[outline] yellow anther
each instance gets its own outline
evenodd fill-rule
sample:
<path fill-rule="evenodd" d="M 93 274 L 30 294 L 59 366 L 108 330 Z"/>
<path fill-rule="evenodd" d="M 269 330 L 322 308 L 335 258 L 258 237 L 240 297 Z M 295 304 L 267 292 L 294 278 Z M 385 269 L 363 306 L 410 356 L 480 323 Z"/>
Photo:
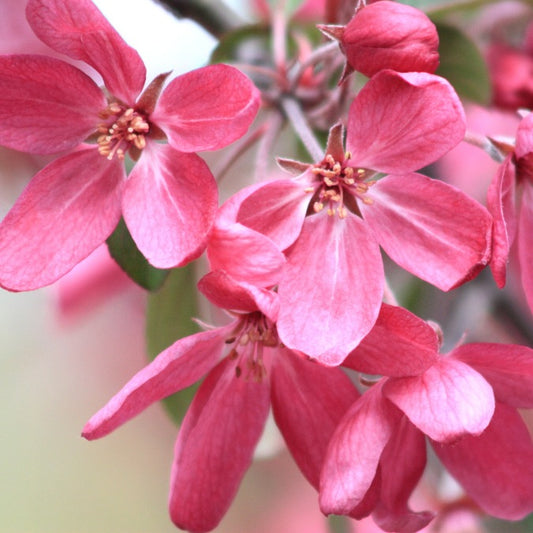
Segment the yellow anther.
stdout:
<path fill-rule="evenodd" d="M 322 202 L 316 201 L 313 205 L 313 210 L 317 213 L 321 211 L 324 207 L 324 205 Z"/>

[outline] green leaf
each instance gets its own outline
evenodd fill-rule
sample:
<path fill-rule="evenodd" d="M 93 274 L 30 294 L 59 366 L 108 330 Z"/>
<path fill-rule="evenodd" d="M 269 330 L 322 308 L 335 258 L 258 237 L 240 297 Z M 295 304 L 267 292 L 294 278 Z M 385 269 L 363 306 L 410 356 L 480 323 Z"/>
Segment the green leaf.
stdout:
<path fill-rule="evenodd" d="M 491 86 L 488 68 L 486 62 L 475 44 L 463 33 L 455 27 L 437 23 L 440 45 L 439 43 L 440 64 L 436 74 L 446 78 L 454 87 L 459 95 L 464 98 L 482 105 L 487 105 L 491 99 Z"/>
<path fill-rule="evenodd" d="M 159 353 L 179 339 L 195 333 L 200 329 L 192 319 L 197 313 L 196 288 L 195 279 L 194 262 L 185 267 L 171 271 L 162 288 L 157 292 L 150 294 L 148 298 L 146 324 L 147 353 L 150 359 L 154 359 Z M 180 424 L 198 387 L 198 383 L 163 400 L 163 404 L 170 417 L 176 424 Z"/>
<path fill-rule="evenodd" d="M 466 10 L 497 2 L 498 0 L 403 0 L 400 2 L 419 9 L 432 16 L 432 18 L 454 12 Z"/>
<path fill-rule="evenodd" d="M 123 219 L 121 219 L 115 230 L 107 240 L 107 243 L 110 254 L 113 258 L 132 280 L 145 289 L 152 291 L 157 290 L 163 283 L 168 275 L 169 271 L 156 268 L 149 264 L 147 260 L 138 249 L 130 234 L 128 229 Z"/>
<path fill-rule="evenodd" d="M 269 30 L 265 25 L 255 24 L 240 27 L 223 35 L 218 44 L 211 54 L 210 62 L 213 63 L 244 61 L 248 63 L 257 63 L 262 64 L 268 60 L 270 49 L 269 41 L 270 37 Z M 257 58 L 254 57 L 250 58 L 249 55 L 257 55 Z"/>

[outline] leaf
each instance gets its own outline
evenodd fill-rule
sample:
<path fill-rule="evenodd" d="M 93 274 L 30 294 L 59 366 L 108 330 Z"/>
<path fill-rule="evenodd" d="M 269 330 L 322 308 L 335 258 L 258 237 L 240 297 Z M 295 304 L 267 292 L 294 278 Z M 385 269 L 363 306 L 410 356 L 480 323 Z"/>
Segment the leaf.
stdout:
<path fill-rule="evenodd" d="M 133 281 L 145 289 L 151 291 L 157 290 L 164 282 L 170 270 L 164 270 L 151 266 L 146 259 L 138 249 L 123 219 L 121 219 L 115 230 L 107 240 L 108 248 L 111 256 Z"/>
<path fill-rule="evenodd" d="M 244 62 L 255 63 L 255 54 L 260 63 L 268 61 L 268 54 L 270 47 L 268 43 L 269 35 L 269 30 L 265 25 L 255 24 L 240 27 L 225 34 L 220 40 L 218 45 L 211 54 L 210 63 L 234 62 L 239 59 Z M 246 58 L 240 57 L 246 53 Z"/>
<path fill-rule="evenodd" d="M 477 47 L 468 37 L 457 28 L 443 24 L 437 22 L 437 28 L 440 42 L 439 46 L 440 64 L 436 74 L 446 78 L 453 86 L 461 97 L 486 106 L 491 101 L 491 86 L 488 68 L 484 59 Z"/>
<path fill-rule="evenodd" d="M 192 319 L 197 313 L 196 289 L 194 267 L 194 263 L 190 263 L 185 267 L 171 271 L 161 289 L 157 292 L 150 294 L 148 298 L 146 322 L 147 355 L 152 360 L 162 351 L 180 338 L 196 333 L 200 329 Z M 197 383 L 167 398 L 162 402 L 171 419 L 179 426 L 198 387 Z"/>
<path fill-rule="evenodd" d="M 433 18 L 450 12 L 470 9 L 499 1 L 500 0 L 402 0 L 402 3 L 422 10 Z"/>

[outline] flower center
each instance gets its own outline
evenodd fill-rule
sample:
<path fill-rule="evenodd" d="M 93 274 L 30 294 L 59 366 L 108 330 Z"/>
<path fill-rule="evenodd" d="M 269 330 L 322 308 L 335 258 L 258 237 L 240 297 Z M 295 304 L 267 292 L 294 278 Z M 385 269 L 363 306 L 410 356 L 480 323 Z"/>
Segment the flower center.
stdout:
<path fill-rule="evenodd" d="M 133 147 L 141 151 L 146 145 L 146 136 L 150 130 L 150 125 L 145 115 L 137 111 L 130 107 L 128 108 L 117 103 L 113 102 L 104 110 L 100 113 L 100 117 L 105 121 L 99 125 L 97 132 L 101 135 L 97 138 L 98 149 L 99 153 L 111 161 L 115 156 L 120 159 L 124 159 L 126 152 Z"/>
<path fill-rule="evenodd" d="M 265 347 L 275 347 L 280 344 L 275 325 L 264 315 L 259 312 L 254 312 L 243 316 L 236 330 L 235 335 L 225 340 L 227 344 L 233 345 L 227 357 L 236 361 L 235 373 L 238 378 L 244 373 L 246 379 L 252 379 L 257 382 L 261 382 L 266 375 L 266 370 L 264 362 L 264 355 L 263 351 Z"/>
<path fill-rule="evenodd" d="M 310 170 L 320 181 L 313 209 L 316 213 L 322 211 L 326 206 L 328 215 L 332 216 L 336 214 L 341 218 L 347 218 L 347 209 L 358 211 L 357 206 L 354 202 L 350 202 L 350 198 L 358 198 L 367 205 L 372 204 L 372 199 L 365 195 L 374 183 L 373 181 L 364 181 L 368 178 L 369 170 L 346 165 L 346 161 L 351 158 L 351 153 L 346 153 L 343 161 L 337 161 L 331 154 L 327 154 L 324 160 Z"/>

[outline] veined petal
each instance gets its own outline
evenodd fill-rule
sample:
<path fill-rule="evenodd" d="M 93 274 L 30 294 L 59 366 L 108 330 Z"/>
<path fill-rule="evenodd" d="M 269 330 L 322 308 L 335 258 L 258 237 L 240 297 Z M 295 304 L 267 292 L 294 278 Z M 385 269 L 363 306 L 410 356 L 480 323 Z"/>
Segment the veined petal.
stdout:
<path fill-rule="evenodd" d="M 216 183 L 206 163 L 196 154 L 180 153 L 168 145 L 149 143 L 144 150 L 141 158 L 132 171 L 126 185 L 123 202 L 123 212 L 125 221 L 138 247 L 152 265 L 161 268 L 181 266 L 198 257 L 205 249 L 208 234 L 215 216 L 218 198 Z"/>
<path fill-rule="evenodd" d="M 33 55 L 0 56 L 0 140 L 3 146 L 32 153 L 56 153 L 73 148 L 95 131 L 99 122 L 98 113 L 107 106 L 104 94 L 88 76 L 75 67 L 55 58 Z"/>
<path fill-rule="evenodd" d="M 515 202 L 515 175 L 516 171 L 511 154 L 499 167 L 495 177 L 490 184 L 487 196 L 487 206 L 494 220 L 492 255 L 490 266 L 495 280 L 499 288 L 504 287 L 506 280 L 506 270 L 509 252 L 511 246 L 515 236 L 517 224 Z"/>
<path fill-rule="evenodd" d="M 373 200 L 371 204 L 360 204 L 364 219 L 369 224 L 379 243 L 390 257 L 403 268 L 443 290 L 447 291 L 473 278 L 489 261 L 491 252 L 492 218 L 486 209 L 462 192 L 443 182 L 417 174 L 399 176 L 388 176 L 377 182 L 366 195 Z"/>
<path fill-rule="evenodd" d="M 179 527 L 188 531 L 203 532 L 212 530 L 220 521 L 233 499 L 244 474 L 251 463 L 254 449 L 262 432 L 270 406 L 268 382 L 260 382 L 235 376 L 235 362 L 226 358 L 206 377 L 194 399 L 182 424 L 176 445 L 170 485 L 169 509 L 172 520 Z"/>
<path fill-rule="evenodd" d="M 301 471 L 312 485 L 318 489 L 320 473 L 331 436 L 345 413 L 360 396 L 357 390 L 343 371 L 337 368 L 328 368 L 300 357 L 286 349 L 278 349 L 273 359 L 271 374 L 271 383 L 272 405 L 274 417 L 290 451 Z"/>
<path fill-rule="evenodd" d="M 125 103 L 132 105 L 144 86 L 146 74 L 146 69 L 138 53 L 125 42 L 93 3 L 89 0 L 77 0 L 73 2 L 66 0 L 29 0 L 26 9 L 27 18 L 35 34 L 45 43 L 55 50 L 72 58 L 86 62 L 101 74 L 105 84 L 110 93 Z"/>
<path fill-rule="evenodd" d="M 124 173 L 122 161 L 109 161 L 99 155 L 96 149 L 91 147 L 83 149 L 54 161 L 34 176 L 25 190 L 0 225 L 0 285 L 13 291 L 30 290 L 50 284 L 68 272 L 102 243 L 110 235 L 120 219 L 120 202 Z"/>
<path fill-rule="evenodd" d="M 326 514 L 348 514 L 363 501 L 374 480 L 383 450 L 389 441 L 402 414 L 382 396 L 380 382 L 366 392 L 343 417 L 331 439 L 320 478 L 320 509 Z"/>
<path fill-rule="evenodd" d="M 207 251 L 210 265 L 213 270 L 219 269 L 227 271 L 237 280 L 247 282 L 258 286 L 269 287 L 277 284 L 280 278 L 283 266 L 285 262 L 285 257 L 276 245 L 267 237 L 256 231 L 237 223 L 225 225 L 215 223 L 208 240 Z"/>
<path fill-rule="evenodd" d="M 433 162 L 446 153 L 463 139 L 465 131 L 465 118 L 463 108 L 453 88 L 444 78 L 426 73 L 399 73 L 389 70 L 385 70 L 378 73 L 364 86 L 355 99 L 349 111 L 346 146 L 352 154 L 354 164 L 360 167 L 372 169 L 387 173 L 404 173 L 414 171 Z"/>
<path fill-rule="evenodd" d="M 472 367 L 481 374 L 492 386 L 497 401 L 519 408 L 533 408 L 533 349 L 525 346 L 490 343 L 470 343 L 459 346 L 450 353 L 450 357 L 457 359 Z"/>
<path fill-rule="evenodd" d="M 329 366 L 339 365 L 370 330 L 377 319 L 382 299 L 384 279 L 383 266 L 378 246 L 367 227 L 361 219 L 350 213 L 343 219 L 328 215 L 325 210 L 305 219 L 300 236 L 288 253 L 288 258 L 283 277 L 279 285 L 280 311 L 278 322 L 278 333 L 286 346 L 304 353 Z"/>
<path fill-rule="evenodd" d="M 440 442 L 451 441 L 466 434 L 479 435 L 488 425 L 493 415 L 495 402 L 492 389 L 485 379 L 473 369 L 457 360 L 442 357 L 420 376 L 389 379 L 383 388 L 383 394 L 405 413 L 414 425 L 431 438 Z"/>
<path fill-rule="evenodd" d="M 524 183 L 519 215 L 518 240 L 518 249 L 522 284 L 530 309 L 533 314 L 533 247 L 531 244 L 531 235 L 533 235 L 533 186 L 529 183 Z"/>
<path fill-rule="evenodd" d="M 167 135 L 175 149 L 185 152 L 191 152 L 221 149 L 244 135 L 253 121 L 258 111 L 260 100 L 259 92 L 250 80 L 236 68 L 226 65 L 218 64 L 201 68 L 182 75 L 170 82 L 161 95 L 151 118 Z"/>
<path fill-rule="evenodd" d="M 437 360 L 439 344 L 436 333 L 428 323 L 406 310 L 400 307 L 382 304 L 380 313 L 375 324 L 370 332 L 348 356 L 342 365 L 364 373 L 400 377 L 419 374 L 425 370 Z"/>
<path fill-rule="evenodd" d="M 305 191 L 305 184 L 300 181 L 281 179 L 266 183 L 242 202 L 237 217 L 237 221 L 248 227 L 266 235 L 276 243 L 280 250 L 284 250 L 294 243 L 300 233 L 311 197 L 310 193 Z"/>
<path fill-rule="evenodd" d="M 256 287 L 248 283 L 241 282 L 237 282 L 223 270 L 216 270 L 208 273 L 198 282 L 198 289 L 215 305 L 223 309 L 249 312 L 253 312 L 259 310 L 275 323 L 279 310 L 278 294 L 272 291 Z"/>
<path fill-rule="evenodd" d="M 517 411 L 510 407 L 498 403 L 492 421 L 484 432 L 478 437 L 467 436 L 452 444 L 433 443 L 433 448 L 444 465 L 478 505 L 489 514 L 506 520 L 518 520 L 533 511 L 533 444 L 527 428 Z"/>
<path fill-rule="evenodd" d="M 426 447 L 424 435 L 408 421 L 407 417 L 402 417 L 384 450 L 380 461 L 381 481 L 381 496 L 372 515 L 375 522 L 385 531 L 404 532 L 417 531 L 426 526 L 434 517 L 434 512 L 414 512 L 408 506 L 408 501 L 423 473 L 426 463 Z"/>
<path fill-rule="evenodd" d="M 88 421 L 83 430 L 82 435 L 89 440 L 100 438 L 108 434 L 141 412 L 152 404 L 196 382 L 214 367 L 221 358 L 225 340 L 229 334 L 233 324 L 227 326 L 199 333 L 180 339 L 161 353 L 149 364 L 135 375 L 111 400 Z"/>

